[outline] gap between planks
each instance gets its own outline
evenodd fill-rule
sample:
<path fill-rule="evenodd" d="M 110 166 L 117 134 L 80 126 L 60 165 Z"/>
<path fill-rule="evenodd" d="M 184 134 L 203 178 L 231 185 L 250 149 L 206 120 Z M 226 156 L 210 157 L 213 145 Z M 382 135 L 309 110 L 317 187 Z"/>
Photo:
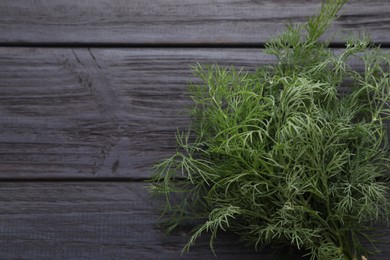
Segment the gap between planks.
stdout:
<path fill-rule="evenodd" d="M 38 183 L 45 182 L 80 182 L 85 183 L 89 182 L 96 183 L 104 182 L 121 183 L 130 183 L 128 182 L 135 183 L 147 183 L 150 179 L 151 178 L 138 177 L 140 178 L 134 177 L 92 177 L 85 178 L 65 177 L 61 177 L 41 178 L 37 177 L 35 178 L 0 178 L 0 183 L 10 183 L 17 182 L 15 183 L 32 182 Z"/>
<path fill-rule="evenodd" d="M 4 47 L 5 48 L 119 48 L 117 49 L 126 48 L 164 48 L 168 49 L 181 48 L 195 48 L 210 49 L 214 48 L 225 49 L 265 49 L 266 45 L 266 42 L 252 43 L 184 43 L 145 43 L 141 44 L 135 43 L 98 43 L 94 42 L 80 43 L 37 43 L 33 42 L 29 43 L 22 43 L 14 42 L 8 43 L 0 42 L 0 48 Z M 345 42 L 335 42 L 329 44 L 329 48 L 345 48 L 346 44 Z M 373 42 L 373 46 L 379 46 L 383 48 L 390 48 L 390 42 Z"/>

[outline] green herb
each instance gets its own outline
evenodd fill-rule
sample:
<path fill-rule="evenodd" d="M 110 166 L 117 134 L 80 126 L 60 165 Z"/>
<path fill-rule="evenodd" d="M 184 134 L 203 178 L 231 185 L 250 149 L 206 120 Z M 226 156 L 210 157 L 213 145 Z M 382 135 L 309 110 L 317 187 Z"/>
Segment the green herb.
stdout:
<path fill-rule="evenodd" d="M 194 71 L 203 83 L 189 85 L 194 105 L 191 111 L 192 123 L 188 130 L 177 134 L 177 152 L 171 157 L 156 165 L 151 187 L 153 193 L 166 197 L 165 215 L 168 232 L 185 223 L 202 223 L 193 230 L 191 238 L 183 250 L 187 252 L 203 232 L 211 232 L 211 248 L 218 232 L 229 231 L 238 234 L 244 242 L 257 248 L 269 245 L 277 250 L 287 246 L 294 248 L 315 259 L 356 259 L 375 252 L 373 225 L 389 219 L 389 191 L 385 175 L 389 167 L 389 148 L 385 122 L 390 118 L 390 55 L 371 43 L 367 35 L 360 38 L 352 36 L 347 40 L 345 49 L 336 53 L 319 39 L 337 15 L 346 0 L 327 0 L 318 15 L 302 25 L 288 25 L 286 31 L 266 44 L 266 53 L 277 56 L 277 64 L 258 68 L 255 72 L 210 66 L 195 66 Z M 356 71 L 350 66 L 351 62 L 362 65 L 365 71 Z M 371 242 L 373 246 L 366 248 L 367 242 Z"/>

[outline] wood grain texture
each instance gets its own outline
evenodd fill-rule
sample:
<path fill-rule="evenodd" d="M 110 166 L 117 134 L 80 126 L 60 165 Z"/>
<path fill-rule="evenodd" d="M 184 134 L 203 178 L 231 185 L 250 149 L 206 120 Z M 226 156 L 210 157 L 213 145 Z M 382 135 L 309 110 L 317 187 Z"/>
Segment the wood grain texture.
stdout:
<path fill-rule="evenodd" d="M 203 63 L 233 64 L 250 68 L 257 64 L 273 62 L 271 58 L 254 49 L 86 49 L 1 48 L 0 56 L 0 178 L 52 178 L 121 177 L 144 178 L 150 177 L 152 164 L 170 154 L 175 150 L 175 133 L 178 128 L 185 128 L 189 118 L 183 114 L 190 101 L 186 94 L 186 84 L 191 78 L 190 65 L 194 65 L 196 61 Z"/>
<path fill-rule="evenodd" d="M 187 241 L 189 233 L 187 229 L 176 232 L 170 236 L 166 236 L 157 225 L 159 213 L 157 210 L 158 202 L 150 199 L 145 185 L 141 183 L 124 183 L 102 182 L 73 183 L 67 182 L 57 183 L 53 182 L 20 182 L 16 183 L 2 183 L 0 189 L 0 259 L 73 259 L 203 259 L 215 259 L 209 248 L 207 235 L 201 237 L 191 252 L 180 258 L 180 251 Z M 265 253 L 252 251 L 239 245 L 235 236 L 221 233 L 217 238 L 215 245 L 217 259 L 230 260 L 241 259 L 274 259 Z M 388 259 L 390 255 L 390 249 L 381 244 L 383 251 L 378 257 L 368 259 Z M 389 230 L 387 229 L 389 239 Z"/>
<path fill-rule="evenodd" d="M 187 82 L 198 80 L 192 76 L 190 66 L 196 63 L 244 66 L 248 71 L 259 65 L 273 63 L 274 59 L 257 49 L 172 49 L 168 48 L 96 49 L 77 48 L 73 49 L 49 48 L 0 48 L 0 179 L 15 178 L 80 178 L 121 178 L 144 179 L 149 177 L 154 163 L 173 154 L 175 150 L 175 132 L 186 128 L 190 120 L 185 113 L 191 102 L 186 92 Z"/>
<path fill-rule="evenodd" d="M 20 182 L 18 183 L 2 183 L 0 189 L 0 259 L 37 259 L 41 260 L 48 259 L 167 259 L 215 259 L 208 245 L 207 235 L 203 236 L 190 253 L 180 258 L 181 250 L 189 237 L 189 232 L 185 228 L 167 237 L 157 225 L 159 214 L 156 203 L 150 199 L 144 184 L 140 183 L 114 183 L 110 182 L 88 183 L 36 183 Z M 218 259 L 226 259 L 233 260 L 243 256 L 247 259 L 258 259 L 260 255 L 266 259 L 273 259 L 262 253 L 255 253 L 250 249 L 238 245 L 236 236 L 220 234 L 215 244 Z"/>
<path fill-rule="evenodd" d="M 188 44 L 192 45 L 203 44 L 258 44 L 263 43 L 284 28 L 284 24 L 290 20 L 294 22 L 305 22 L 308 17 L 317 13 L 320 7 L 320 0 L 239 0 L 167 0 L 146 1 L 142 0 L 99 0 L 91 1 L 69 0 L 44 0 L 34 1 L 22 0 L 18 1 L 10 0 L 2 0 L 0 10 L 0 44 L 82 44 L 86 45 L 107 44 Z M 339 33 L 334 39 L 335 42 L 344 42 L 342 34 L 364 30 L 370 32 L 375 42 L 390 44 L 390 4 L 388 0 L 351 0 L 341 11 L 342 15 L 330 31 Z"/>

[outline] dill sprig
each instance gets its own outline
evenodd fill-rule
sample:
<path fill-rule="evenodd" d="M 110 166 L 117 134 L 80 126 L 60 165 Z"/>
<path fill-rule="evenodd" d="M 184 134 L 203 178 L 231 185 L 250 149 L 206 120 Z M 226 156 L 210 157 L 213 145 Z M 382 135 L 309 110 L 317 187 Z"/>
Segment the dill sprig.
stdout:
<path fill-rule="evenodd" d="M 318 15 L 311 18 L 303 25 L 288 25 L 285 32 L 267 43 L 265 52 L 276 56 L 277 64 L 257 68 L 255 72 L 244 72 L 233 67 L 205 66 L 198 65 L 193 68 L 195 75 L 201 79 L 200 84 L 192 84 L 188 87 L 195 105 L 191 108 L 192 123 L 188 130 L 177 133 L 177 152 L 170 157 L 156 165 L 151 187 L 152 193 L 166 197 L 165 223 L 169 232 L 184 223 L 202 223 L 194 228 L 191 238 L 182 251 L 188 251 L 203 232 L 211 232 L 210 246 L 211 250 L 218 231 L 229 231 L 238 234 L 243 241 L 257 249 L 269 245 L 278 250 L 287 246 L 297 249 L 314 259 L 355 259 L 376 252 L 374 225 L 389 219 L 389 191 L 385 173 L 389 170 L 389 147 L 385 121 L 390 120 L 390 55 L 371 43 L 368 36 L 359 37 L 351 36 L 347 39 L 345 49 L 339 52 L 332 51 L 327 43 L 318 40 L 338 14 L 346 0 L 327 0 Z M 350 65 L 352 61 L 363 66 L 364 71 L 355 71 Z M 366 247 L 368 241 L 372 247 Z"/>

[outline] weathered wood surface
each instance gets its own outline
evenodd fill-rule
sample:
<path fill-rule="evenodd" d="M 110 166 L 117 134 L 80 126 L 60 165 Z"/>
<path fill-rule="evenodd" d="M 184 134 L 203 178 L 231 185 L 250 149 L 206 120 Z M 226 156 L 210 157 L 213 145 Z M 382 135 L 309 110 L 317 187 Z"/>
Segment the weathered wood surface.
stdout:
<path fill-rule="evenodd" d="M 156 203 L 149 198 L 144 183 L 114 183 L 110 182 L 86 183 L 44 183 L 17 182 L 19 183 L 2 183 L 0 189 L 0 259 L 73 259 L 202 259 L 215 259 L 209 247 L 207 237 L 201 238 L 192 252 L 180 258 L 181 250 L 188 238 L 188 231 L 177 232 L 167 237 L 157 225 L 159 213 L 156 209 Z M 260 254 L 265 259 L 271 259 L 260 253 L 255 253 L 251 250 L 238 245 L 235 237 L 221 234 L 216 241 L 215 248 L 219 259 L 228 259 L 233 260 L 242 257 L 246 259 L 258 259 Z"/>
<path fill-rule="evenodd" d="M 251 46 L 260 45 L 284 29 L 285 21 L 302 22 L 319 10 L 319 0 L 169 0 L 144 1 L 140 0 L 100 0 L 90 1 L 68 0 L 2 0 L 0 5 L 0 56 L 0 259 L 179 259 L 181 249 L 188 237 L 188 230 L 177 232 L 167 238 L 156 225 L 159 213 L 154 208 L 159 202 L 150 199 L 144 183 L 136 181 L 127 183 L 122 180 L 141 180 L 150 177 L 152 163 L 174 152 L 175 130 L 186 128 L 189 118 L 183 113 L 190 102 L 185 90 L 191 75 L 190 66 L 197 62 L 252 67 L 274 61 Z M 341 15 L 327 35 L 338 32 L 332 41 L 337 44 L 343 43 L 345 33 L 367 30 L 375 42 L 390 47 L 390 4 L 388 0 L 351 0 L 342 10 Z M 220 234 L 216 244 L 217 259 L 273 259 L 269 255 L 252 251 L 237 245 L 235 236 Z M 202 237 L 194 251 L 181 259 L 215 259 L 208 247 L 207 237 Z M 384 229 L 387 235 L 380 247 L 383 251 L 378 257 L 369 259 L 390 259 L 390 229 Z M 155 48 L 159 46 L 213 47 L 217 48 Z M 217 49 L 225 46 L 246 47 L 246 49 Z M 89 182 L 98 178 L 111 179 L 116 181 Z M 149 48 L 90 48 L 97 47 L 153 47 Z M 9 48 L 8 46 L 31 46 L 35 48 Z M 20 179 L 16 182 L 3 181 L 6 179 Z M 45 46 L 53 46 L 58 48 L 40 48 Z"/>
<path fill-rule="evenodd" d="M 132 48 L 128 49 L 38 48 L 0 48 L 0 178 L 121 178 L 144 179 L 150 176 L 152 167 L 155 162 L 172 154 L 175 149 L 175 133 L 177 129 L 186 129 L 189 119 L 185 112 L 191 102 L 186 93 L 186 84 L 190 79 L 197 80 L 191 74 L 190 66 L 198 62 L 205 64 L 215 63 L 240 66 L 252 69 L 256 66 L 274 62 L 273 57 L 262 53 L 259 49 L 168 49 L 160 48 L 142 49 Z"/>
<path fill-rule="evenodd" d="M 157 210 L 157 203 L 149 198 L 145 184 L 141 183 L 87 182 L 83 183 L 56 182 L 10 182 L 0 184 L 0 259 L 7 259 L 145 259 L 215 259 L 208 245 L 207 235 L 200 238 L 197 244 L 190 253 L 180 258 L 180 250 L 185 244 L 189 235 L 188 231 L 179 231 L 168 237 L 165 236 L 157 225 L 159 214 Z M 251 248 L 244 248 L 237 243 L 237 237 L 220 233 L 215 244 L 217 259 L 270 259 L 274 259 L 267 254 L 260 252 L 255 253 Z M 381 243 L 382 253 L 376 258 L 368 259 L 386 259 L 390 254 L 390 249 Z"/>
<path fill-rule="evenodd" d="M 187 44 L 191 45 L 208 44 L 260 44 L 284 29 L 284 24 L 290 20 L 294 22 L 305 22 L 308 16 L 316 14 L 320 7 L 320 0 L 245 0 L 241 1 L 233 0 L 156 0 L 152 1 L 136 0 L 97 0 L 93 1 L 67 0 L 42 0 L 36 1 L 18 0 L 2 0 L 0 7 L 0 44 L 69 44 L 90 46 L 102 44 L 122 44 L 126 45 L 137 44 Z M 376 42 L 385 43 L 390 43 L 390 4 L 388 0 L 350 0 L 348 4 L 342 9 L 340 18 L 335 23 L 331 32 L 341 32 L 334 38 L 335 42 L 343 42 L 343 33 L 364 30 L 368 31 Z"/>
<path fill-rule="evenodd" d="M 196 62 L 230 64 L 251 67 L 258 64 L 271 62 L 271 57 L 264 55 L 257 49 L 85 49 L 1 48 L 0 53 L 0 168 L 0 178 L 54 178 L 119 177 L 146 178 L 150 176 L 153 163 L 172 153 L 175 148 L 175 133 L 177 128 L 185 128 L 189 119 L 184 113 L 186 108 L 190 103 L 190 99 L 185 95 L 187 83 L 191 77 L 191 66 Z"/>

